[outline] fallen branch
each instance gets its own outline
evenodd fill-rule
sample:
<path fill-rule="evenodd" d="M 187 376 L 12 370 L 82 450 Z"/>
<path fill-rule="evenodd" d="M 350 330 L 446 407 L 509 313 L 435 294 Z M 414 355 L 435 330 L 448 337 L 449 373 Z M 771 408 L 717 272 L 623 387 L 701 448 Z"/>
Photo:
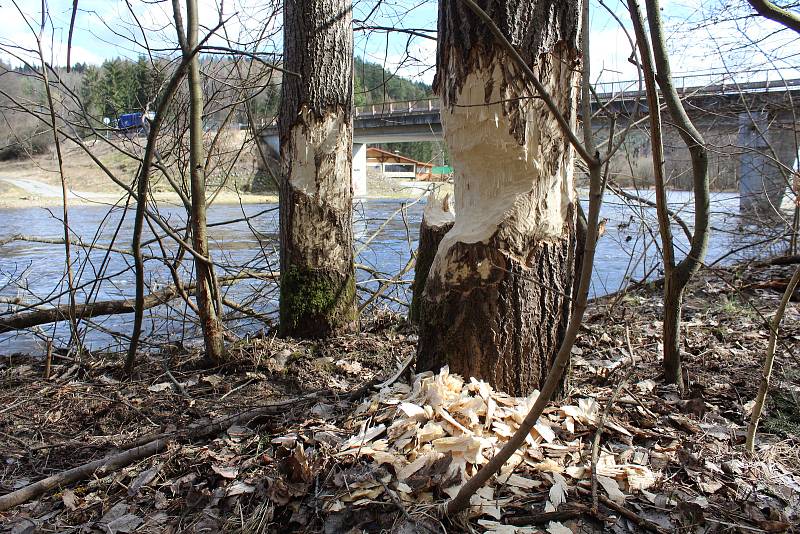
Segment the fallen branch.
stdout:
<path fill-rule="evenodd" d="M 536 514 L 516 516 L 504 518 L 505 524 L 516 526 L 526 526 L 540 524 L 545 524 L 554 521 L 559 522 L 576 518 L 590 512 L 589 508 L 580 503 L 574 503 L 561 510 L 550 512 L 544 512 Z"/>
<path fill-rule="evenodd" d="M 316 400 L 322 397 L 335 396 L 352 401 L 356 401 L 377 387 L 386 387 L 398 379 L 412 362 L 410 357 L 401 366 L 399 370 L 382 383 L 375 378 L 344 395 L 338 395 L 332 390 L 317 391 L 298 397 L 254 408 L 237 414 L 219 417 L 213 420 L 201 420 L 182 430 L 166 433 L 158 433 L 138 438 L 125 450 L 51 476 L 0 497 L 0 512 L 6 511 L 41 495 L 52 489 L 65 486 L 92 476 L 101 476 L 125 467 L 150 456 L 163 452 L 171 441 L 181 439 L 192 441 L 208 438 L 216 435 L 236 424 L 247 423 L 262 417 L 274 415 L 284 415 L 289 407 L 297 407 Z"/>
<path fill-rule="evenodd" d="M 93 475 L 102 476 L 107 473 L 112 472 L 135 462 L 163 451 L 168 445 L 168 439 L 160 439 L 149 442 L 145 445 L 138 447 L 56 474 L 0 497 L 0 512 L 5 511 L 24 503 L 52 489 L 64 486 L 89 477 Z"/>
<path fill-rule="evenodd" d="M 4 319 L 0 320 L 0 334 L 50 323 L 58 322 L 69 319 L 69 305 L 60 305 L 55 307 L 16 314 Z M 90 318 L 101 316 L 129 313 L 134 312 L 134 303 L 133 299 L 102 301 L 86 304 L 75 305 L 75 316 L 83 318 Z M 152 293 L 145 298 L 142 309 L 148 309 L 164 303 L 174 298 L 179 294 L 176 287 L 172 286 L 166 289 Z"/>
<path fill-rule="evenodd" d="M 765 281 L 761 281 L 746 285 L 741 287 L 742 290 L 767 289 L 782 293 L 786 291 L 791 285 L 791 278 L 786 278 L 784 279 L 776 279 Z M 790 290 L 790 300 L 792 300 L 791 296 L 793 296 L 793 290 Z"/>
<path fill-rule="evenodd" d="M 602 504 L 620 514 L 638 526 L 645 529 L 649 530 L 658 534 L 668 534 L 667 531 L 655 523 L 647 519 L 640 516 L 631 510 L 600 494 L 599 500 Z M 577 491 L 582 494 L 589 495 L 591 491 L 577 485 Z"/>
<path fill-rule="evenodd" d="M 100 477 L 165 450 L 171 441 L 181 438 L 196 440 L 210 437 L 219 433 L 233 425 L 268 415 L 277 415 L 285 413 L 287 406 L 295 406 L 299 403 L 309 401 L 320 396 L 316 393 L 252 409 L 232 416 L 224 416 L 209 422 L 199 422 L 184 430 L 166 434 L 158 434 L 145 443 L 135 445 L 128 449 L 56 474 L 0 497 L 0 512 L 8 510 L 39 496 L 54 488 L 62 487 L 93 476 Z"/>
<path fill-rule="evenodd" d="M 800 263 L 800 255 L 783 255 L 770 258 L 766 260 L 758 262 L 753 265 L 756 267 L 760 267 L 782 265 L 792 265 Z"/>
<path fill-rule="evenodd" d="M 58 322 L 69 319 L 69 305 L 60 305 L 51 308 L 37 309 L 33 311 L 15 314 L 9 317 L 0 319 L 0 334 L 50 323 Z M 75 310 L 76 317 L 83 319 L 118 314 L 133 313 L 135 308 L 135 301 L 131 299 L 105 301 L 76 305 Z M 181 295 L 176 285 L 170 285 L 164 289 L 151 293 L 144 298 L 143 309 L 149 309 L 167 302 Z M 277 275 L 267 275 L 249 272 L 238 275 L 221 278 L 220 284 L 231 283 L 238 280 L 253 278 L 274 279 Z M 183 286 L 184 291 L 192 291 L 196 288 L 196 284 L 188 284 Z"/>

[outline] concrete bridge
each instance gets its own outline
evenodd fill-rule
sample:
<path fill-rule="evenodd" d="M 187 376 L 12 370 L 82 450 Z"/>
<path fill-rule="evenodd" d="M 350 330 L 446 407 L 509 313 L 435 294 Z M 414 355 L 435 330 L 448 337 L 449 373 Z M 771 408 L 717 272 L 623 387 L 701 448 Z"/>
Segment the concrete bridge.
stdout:
<path fill-rule="evenodd" d="M 800 118 L 800 79 L 748 82 L 700 83 L 709 80 L 712 74 L 702 73 L 673 78 L 690 116 L 711 147 L 710 174 L 720 188 L 739 187 L 741 209 L 774 211 L 774 206 L 780 206 L 797 159 Z M 356 194 L 366 194 L 366 148 L 367 144 L 442 140 L 442 131 L 438 98 L 414 101 L 390 102 L 356 107 L 354 120 L 353 183 Z M 599 84 L 593 106 L 593 126 L 600 139 L 607 135 L 610 114 L 615 116 L 617 132 L 634 122 L 621 157 L 646 160 L 650 156 L 648 110 L 644 92 L 638 89 L 638 81 Z M 665 125 L 664 140 L 668 174 L 677 188 L 689 188 L 691 183 L 690 159 L 686 148 L 671 123 L 668 112 L 662 114 Z M 277 128 L 273 125 L 264 131 L 264 141 L 277 155 L 279 148 Z"/>
<path fill-rule="evenodd" d="M 441 141 L 443 136 L 440 118 L 440 109 L 438 97 L 414 101 L 390 102 L 356 107 L 353 125 L 353 158 L 352 167 L 354 192 L 358 196 L 367 194 L 367 146 L 371 144 L 425 141 Z M 263 130 L 262 139 L 277 160 L 279 153 L 279 139 L 277 125 L 272 125 Z"/>

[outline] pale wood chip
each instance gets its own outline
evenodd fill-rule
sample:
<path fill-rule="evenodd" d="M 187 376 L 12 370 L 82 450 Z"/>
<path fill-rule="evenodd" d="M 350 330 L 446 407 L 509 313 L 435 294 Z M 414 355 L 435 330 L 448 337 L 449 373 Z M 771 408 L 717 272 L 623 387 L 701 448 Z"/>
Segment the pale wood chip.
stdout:
<path fill-rule="evenodd" d="M 597 482 L 601 485 L 608 495 L 611 500 L 621 505 L 625 503 L 625 495 L 620 489 L 616 480 L 604 476 L 598 475 L 597 477 Z"/>

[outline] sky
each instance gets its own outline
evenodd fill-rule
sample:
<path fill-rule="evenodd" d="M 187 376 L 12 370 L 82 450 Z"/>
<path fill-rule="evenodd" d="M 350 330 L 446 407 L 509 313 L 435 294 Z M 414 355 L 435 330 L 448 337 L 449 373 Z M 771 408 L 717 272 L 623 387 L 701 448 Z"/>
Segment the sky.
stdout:
<path fill-rule="evenodd" d="M 668 32 L 668 45 L 672 53 L 673 73 L 677 76 L 699 72 L 757 70 L 763 72 L 747 75 L 751 79 L 767 76 L 800 78 L 800 41 L 795 34 L 759 17 L 732 18 L 736 13 L 725 12 L 719 0 L 661 0 L 662 12 Z M 145 52 L 144 41 L 163 56 L 175 47 L 171 3 L 135 0 L 80 0 L 71 53 L 72 62 L 96 64 L 117 57 L 137 58 Z M 232 43 L 235 49 L 260 37 L 260 51 L 279 52 L 281 47 L 280 14 L 276 15 L 276 0 L 200 0 L 200 24 L 207 30 L 219 24 L 221 7 L 227 37 L 215 37 L 209 43 L 223 46 Z M 636 68 L 628 62 L 631 50 L 627 35 L 633 34 L 622 0 L 605 0 L 602 5 L 593 0 L 590 10 L 590 34 L 593 82 L 611 82 L 636 79 Z M 356 53 L 367 60 L 386 65 L 391 71 L 430 83 L 433 79 L 435 59 L 435 40 L 411 37 L 405 34 L 361 30 L 356 32 L 355 45 Z M 19 65 L 19 57 L 32 57 L 23 48 L 34 49 L 41 19 L 41 0 L 0 0 L 0 59 Z M 396 26 L 427 30 L 436 30 L 437 5 L 433 0 L 385 0 L 375 9 L 376 0 L 354 0 L 354 26 Z M 67 37 L 73 0 L 48 0 L 47 5 L 49 16 L 43 36 L 44 47 L 50 63 L 60 65 L 66 64 Z M 606 9 L 612 10 L 622 23 L 617 22 Z M 146 29 L 143 36 L 137 21 Z"/>

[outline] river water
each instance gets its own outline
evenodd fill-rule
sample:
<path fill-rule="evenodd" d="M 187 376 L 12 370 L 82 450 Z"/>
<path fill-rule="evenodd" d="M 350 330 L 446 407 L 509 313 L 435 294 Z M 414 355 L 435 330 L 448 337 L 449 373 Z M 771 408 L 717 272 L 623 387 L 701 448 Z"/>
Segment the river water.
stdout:
<path fill-rule="evenodd" d="M 631 280 L 659 276 L 655 215 L 652 208 L 633 207 L 609 194 L 604 202 L 605 233 L 599 242 L 591 294 L 600 295 L 618 290 Z M 396 275 L 407 263 L 416 243 L 424 203 L 394 199 L 357 200 L 353 217 L 358 262 L 384 274 L 359 271 L 361 286 L 374 288 L 383 279 Z M 226 267 L 217 269 L 217 276 L 233 275 L 243 268 L 261 271 L 277 270 L 278 213 L 276 205 L 218 205 L 209 210 L 210 237 L 214 259 Z M 30 302 L 50 296 L 52 304 L 68 302 L 61 293 L 66 289 L 63 245 L 17 241 L 0 247 L 0 297 L 21 297 Z M 134 295 L 132 259 L 123 254 L 73 247 L 78 301 L 130 298 Z M 82 206 L 69 210 L 73 239 L 128 251 L 131 240 L 133 211 L 124 207 Z M 707 260 L 708 264 L 747 243 L 756 243 L 774 231 L 747 224 L 738 217 L 738 196 L 734 193 L 715 193 L 712 197 L 712 234 Z M 0 210 L 0 240 L 18 234 L 54 239 L 63 238 L 59 209 L 24 208 Z M 178 302 L 148 310 L 145 334 L 154 343 L 181 338 L 187 346 L 197 342 L 195 333 L 179 320 L 187 310 Z M 131 314 L 94 319 L 83 342 L 94 349 L 120 350 L 126 345 L 132 322 Z M 64 343 L 70 335 L 66 323 L 44 326 L 34 332 L 0 334 L 0 354 L 41 351 L 45 339 L 52 336 Z M 258 311 L 275 314 L 277 294 L 272 283 L 247 281 L 225 287 L 226 297 Z M 173 282 L 169 270 L 160 262 L 149 260 L 147 278 L 153 290 Z M 669 198 L 670 205 L 691 225 L 691 196 L 686 192 L 673 192 Z M 387 293 L 388 299 L 380 299 L 380 305 L 402 310 L 395 300 L 408 300 L 411 286 L 407 283 Z M 161 207 L 160 212 L 174 228 L 185 226 L 185 213 L 181 207 Z M 723 263 L 774 252 L 767 244 L 727 256 Z M 249 318 L 234 323 L 238 334 L 263 329 L 264 324 Z M 679 250 L 687 250 L 686 240 L 677 226 L 673 228 Z M 147 247 L 150 254 L 161 256 L 158 242 Z M 169 255 L 175 253 L 168 237 L 162 243 Z M 246 215 L 250 220 L 215 226 L 219 222 L 241 219 Z M 8 313 L 8 306 L 0 303 L 0 313 Z M 407 281 L 413 280 L 413 270 L 402 278 Z M 187 281 L 191 275 L 183 268 L 181 275 Z M 96 278 L 106 276 L 101 284 L 92 283 Z M 653 199 L 651 191 L 641 195 Z M 144 238 L 153 237 L 148 228 Z"/>

